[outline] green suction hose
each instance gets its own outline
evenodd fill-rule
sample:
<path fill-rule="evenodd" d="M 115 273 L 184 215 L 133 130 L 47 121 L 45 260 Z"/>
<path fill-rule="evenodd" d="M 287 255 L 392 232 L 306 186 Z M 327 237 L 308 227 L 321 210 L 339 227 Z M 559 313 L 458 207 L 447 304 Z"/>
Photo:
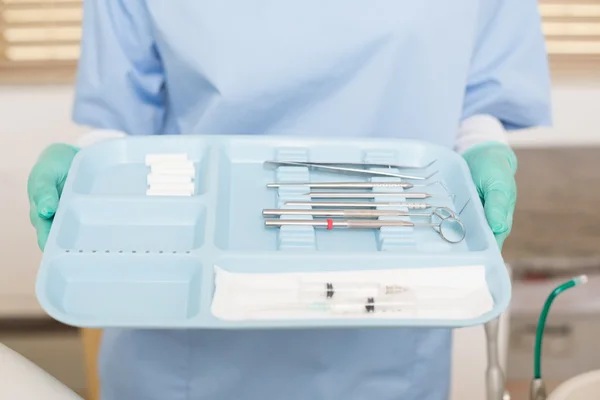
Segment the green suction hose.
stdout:
<path fill-rule="evenodd" d="M 556 287 L 547 298 L 540 316 L 536 332 L 534 358 L 534 377 L 531 386 L 530 400 L 542 400 L 546 399 L 545 388 L 541 376 L 541 358 L 543 335 L 546 322 L 551 306 L 555 298 L 561 293 L 569 289 L 578 285 L 587 283 L 588 279 L 586 275 L 581 275 L 570 280 Z"/>

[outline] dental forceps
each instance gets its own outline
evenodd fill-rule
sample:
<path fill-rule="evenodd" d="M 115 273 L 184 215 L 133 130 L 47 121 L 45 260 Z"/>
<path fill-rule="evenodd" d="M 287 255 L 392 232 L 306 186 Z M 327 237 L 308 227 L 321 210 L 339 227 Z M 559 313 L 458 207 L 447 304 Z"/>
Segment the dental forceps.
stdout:
<path fill-rule="evenodd" d="M 369 168 L 392 169 L 427 169 L 432 165 L 438 160 L 434 160 L 423 166 L 410 166 L 393 164 L 379 163 L 357 163 L 347 162 L 343 163 L 327 162 L 305 162 L 311 164 L 317 164 L 325 166 L 333 166 L 353 168 Z"/>
<path fill-rule="evenodd" d="M 339 228 L 352 229 L 380 229 L 384 227 L 417 227 L 424 226 L 433 228 L 439 234 L 441 238 L 450 243 L 459 243 L 466 237 L 466 230 L 462 221 L 456 217 L 454 213 L 451 215 L 446 215 L 442 213 L 432 212 L 430 223 L 417 223 L 409 221 L 397 220 L 380 220 L 358 219 L 336 219 L 328 218 L 324 220 L 304 220 L 300 219 L 296 220 L 286 219 L 269 219 L 265 220 L 265 227 L 302 226 L 311 226 L 317 228 L 325 228 L 328 230 Z M 435 217 L 439 218 L 439 222 L 433 222 Z"/>
<path fill-rule="evenodd" d="M 381 164 L 337 163 L 319 163 L 309 162 L 287 161 L 265 161 L 263 165 L 274 167 L 288 166 L 305 167 L 311 169 L 320 169 L 328 171 L 349 174 L 354 174 L 391 177 L 413 180 L 428 180 L 438 172 L 438 170 L 425 177 L 390 172 L 371 170 L 366 168 L 383 167 L 388 170 L 391 165 L 387 164 Z M 395 168 L 404 168 L 400 166 L 391 166 Z M 353 167 L 344 167 L 344 165 L 350 165 Z"/>

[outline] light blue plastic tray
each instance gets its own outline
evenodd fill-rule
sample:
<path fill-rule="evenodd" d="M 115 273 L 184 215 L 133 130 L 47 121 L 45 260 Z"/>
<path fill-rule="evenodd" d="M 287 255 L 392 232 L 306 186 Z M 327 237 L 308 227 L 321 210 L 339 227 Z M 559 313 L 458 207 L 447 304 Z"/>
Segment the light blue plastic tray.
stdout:
<path fill-rule="evenodd" d="M 83 327 L 204 328 L 264 328 L 412 326 L 458 327 L 481 324 L 500 315 L 509 303 L 511 292 L 510 281 L 502 258 L 486 222 L 483 210 L 465 162 L 452 150 L 415 141 L 367 139 L 330 139 L 269 136 L 184 136 L 131 137 L 103 142 L 82 150 L 74 160 L 45 250 L 36 285 L 37 299 L 49 315 L 66 324 Z M 472 320 L 355 319 L 233 322 L 220 320 L 211 315 L 210 309 L 214 288 L 214 265 L 233 272 L 258 272 L 338 271 L 360 269 L 449 267 L 482 264 L 486 266 L 487 282 L 495 304 L 491 312 Z M 424 165 L 437 158 L 428 171 L 440 170 L 434 180 L 441 180 L 456 197 L 452 199 L 440 197 L 428 199 L 428 203 L 450 206 L 456 210 L 470 199 L 461 216 L 467 228 L 467 237 L 459 244 L 447 244 L 430 228 L 385 228 L 380 231 L 321 230 L 308 227 L 265 228 L 261 209 L 280 207 L 285 200 L 303 200 L 304 189 L 267 189 L 268 182 L 355 180 L 366 178 L 326 174 L 299 167 L 264 168 L 264 160 L 289 160 L 392 163 L 406 165 Z M 147 153 L 186 152 L 196 165 L 197 194 L 190 197 L 149 197 L 145 195 L 147 168 L 144 161 Z M 426 191 L 443 194 L 443 188 L 432 186 Z"/>

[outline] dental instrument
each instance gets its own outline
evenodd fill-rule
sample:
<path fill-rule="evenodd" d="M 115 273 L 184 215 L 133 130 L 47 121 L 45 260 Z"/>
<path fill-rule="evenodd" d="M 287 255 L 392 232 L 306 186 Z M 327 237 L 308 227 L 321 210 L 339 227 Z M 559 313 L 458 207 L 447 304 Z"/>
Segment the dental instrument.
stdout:
<path fill-rule="evenodd" d="M 265 161 L 264 164 L 265 165 L 277 168 L 283 166 L 305 167 L 311 169 L 320 169 L 335 172 L 349 174 L 356 174 L 376 176 L 394 177 L 397 178 L 415 180 L 428 180 L 439 171 L 436 171 L 427 176 L 416 176 L 396 173 L 365 169 L 355 168 L 348 168 L 314 163 L 286 161 Z"/>
<path fill-rule="evenodd" d="M 309 164 L 316 164 L 326 166 L 348 167 L 351 168 L 368 168 L 391 169 L 427 169 L 437 161 L 435 158 L 434 160 L 423 166 L 413 166 L 392 164 L 380 163 L 347 162 L 340 163 L 334 162 L 302 162 Z M 295 160 L 290 162 L 296 162 Z"/>
<path fill-rule="evenodd" d="M 440 194 L 433 195 L 428 193 L 420 192 L 310 192 L 303 194 L 313 199 L 374 199 L 380 197 L 400 197 L 410 199 L 424 199 L 437 196 L 448 197 L 446 196 L 453 197 L 453 195 L 449 194 L 448 195 Z"/>
<path fill-rule="evenodd" d="M 288 201 L 283 204 L 289 206 L 307 206 L 316 207 L 337 208 L 341 207 L 350 208 L 372 208 L 385 207 L 404 208 L 421 210 L 435 207 L 427 203 L 415 202 L 382 202 L 360 201 Z"/>
<path fill-rule="evenodd" d="M 385 227 L 417 227 L 424 226 L 431 227 L 445 240 L 450 243 L 459 243 L 466 237 L 466 230 L 462 221 L 454 217 L 442 217 L 439 223 L 416 223 L 408 221 L 398 220 L 372 220 L 358 219 L 340 220 L 328 218 L 324 220 L 313 220 L 269 219 L 265 220 L 265 227 L 302 226 L 309 226 L 323 228 L 330 230 L 337 228 L 354 229 L 379 229 Z"/>
<path fill-rule="evenodd" d="M 426 184 L 418 185 L 420 184 L 414 184 L 407 182 L 304 182 L 271 183 L 267 184 L 267 188 L 275 188 L 290 187 L 305 186 L 310 188 L 323 189 L 362 189 L 385 188 L 395 188 L 410 189 L 416 187 L 424 187 L 441 183 L 436 181 Z"/>
<path fill-rule="evenodd" d="M 547 397 L 545 385 L 541 375 L 541 360 L 542 344 L 546 320 L 553 302 L 558 295 L 571 288 L 587 283 L 588 279 L 586 275 L 581 275 L 570 280 L 556 287 L 547 298 L 540 315 L 535 338 L 534 363 L 534 375 L 530 385 L 530 400 L 546 400 Z"/>
<path fill-rule="evenodd" d="M 434 213 L 445 214 L 445 216 L 439 216 L 442 218 L 455 217 L 454 212 L 447 207 L 437 207 L 430 213 L 418 213 L 395 210 L 383 210 L 361 209 L 312 209 L 308 210 L 304 209 L 263 209 L 263 216 L 276 216 L 299 215 L 309 215 L 315 217 L 331 217 L 358 218 L 375 218 L 388 216 L 397 217 L 405 216 L 410 217 L 431 217 Z"/>

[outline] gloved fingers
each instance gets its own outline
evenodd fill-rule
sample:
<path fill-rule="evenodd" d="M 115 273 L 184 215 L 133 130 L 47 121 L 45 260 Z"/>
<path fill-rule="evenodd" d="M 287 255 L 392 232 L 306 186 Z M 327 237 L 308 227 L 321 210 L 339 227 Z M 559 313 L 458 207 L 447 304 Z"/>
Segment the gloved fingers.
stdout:
<path fill-rule="evenodd" d="M 33 227 L 35 228 L 37 236 L 37 241 L 39 248 L 43 251 L 49 235 L 52 224 L 52 219 L 48 219 L 40 217 L 37 211 L 37 208 L 33 202 L 30 205 L 30 220 Z"/>
<path fill-rule="evenodd" d="M 484 193 L 484 209 L 486 218 L 490 227 L 495 234 L 503 233 L 509 230 L 512 224 L 512 215 L 514 211 L 516 194 L 511 192 L 509 190 L 492 189 Z"/>
<path fill-rule="evenodd" d="M 59 204 L 58 178 L 47 173 L 37 173 L 34 171 L 31 176 L 28 186 L 29 193 L 31 201 L 35 204 L 36 211 L 39 216 L 47 219 L 53 217 Z"/>
<path fill-rule="evenodd" d="M 510 232 L 511 231 L 506 231 L 506 232 L 498 234 L 495 234 L 495 238 L 500 251 L 502 251 L 503 245 L 507 237 L 509 236 Z"/>
<path fill-rule="evenodd" d="M 512 230 L 513 223 L 513 219 L 515 207 L 515 202 L 513 201 L 510 206 L 507 218 L 507 222 L 508 228 L 505 232 L 499 234 L 495 234 L 496 241 L 500 250 L 501 252 L 505 241 L 510 234 Z"/>

